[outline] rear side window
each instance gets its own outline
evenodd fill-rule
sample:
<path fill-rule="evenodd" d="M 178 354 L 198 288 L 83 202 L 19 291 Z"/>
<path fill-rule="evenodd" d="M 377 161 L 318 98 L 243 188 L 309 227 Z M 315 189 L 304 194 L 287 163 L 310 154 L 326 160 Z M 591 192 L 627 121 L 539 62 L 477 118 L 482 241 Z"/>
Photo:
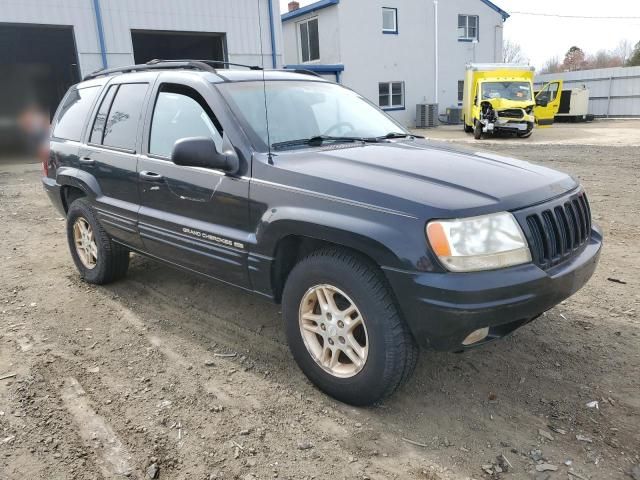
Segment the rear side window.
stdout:
<path fill-rule="evenodd" d="M 135 150 L 136 139 L 139 121 L 148 85 L 149 84 L 121 84 L 118 89 L 108 111 L 106 123 L 104 128 L 102 145 L 128 150 Z"/>
<path fill-rule="evenodd" d="M 58 138 L 76 141 L 80 141 L 83 128 L 88 116 L 89 111 L 100 88 L 98 85 L 94 87 L 78 88 L 73 87 L 65 99 L 58 116 L 56 125 L 54 129 L 53 136 Z"/>
<path fill-rule="evenodd" d="M 111 85 L 108 90 L 102 101 L 101 105 L 95 118 L 90 138 L 90 143 L 97 144 L 102 144 L 104 129 L 109 111 L 114 96 L 117 89 L 117 85 Z"/>
<path fill-rule="evenodd" d="M 154 110 L 150 136 L 149 153 L 155 155 L 170 158 L 174 144 L 178 140 L 189 137 L 209 137 L 213 139 L 218 151 L 222 151 L 222 143 L 221 126 L 200 95 L 196 92 L 187 87 L 173 87 L 166 86 L 159 92 Z"/>

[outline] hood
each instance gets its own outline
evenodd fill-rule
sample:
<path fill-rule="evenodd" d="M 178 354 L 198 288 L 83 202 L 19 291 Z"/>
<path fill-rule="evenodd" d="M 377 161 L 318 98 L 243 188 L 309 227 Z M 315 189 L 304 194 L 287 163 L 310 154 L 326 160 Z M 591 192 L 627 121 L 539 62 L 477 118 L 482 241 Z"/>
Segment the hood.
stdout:
<path fill-rule="evenodd" d="M 577 183 L 567 174 L 526 162 L 485 152 L 472 152 L 441 144 L 417 139 L 360 146 L 340 145 L 317 149 L 280 152 L 275 156 L 274 165 L 279 173 L 273 180 L 315 192 L 414 214 L 424 211 L 424 207 L 431 209 L 429 216 L 469 216 L 505 210 L 514 210 L 535 204 L 558 196 L 577 187 Z"/>

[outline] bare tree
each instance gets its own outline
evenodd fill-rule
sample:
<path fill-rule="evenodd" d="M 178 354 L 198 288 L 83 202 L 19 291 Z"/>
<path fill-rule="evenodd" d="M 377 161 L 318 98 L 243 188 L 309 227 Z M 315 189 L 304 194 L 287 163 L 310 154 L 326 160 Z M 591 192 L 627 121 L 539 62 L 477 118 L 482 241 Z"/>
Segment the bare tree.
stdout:
<path fill-rule="evenodd" d="M 516 42 L 506 39 L 503 44 L 503 63 L 528 63 L 528 59 L 524 55 L 521 46 Z"/>
<path fill-rule="evenodd" d="M 584 63 L 583 69 L 608 68 L 615 67 L 619 67 L 624 65 L 624 58 L 620 56 L 613 51 L 600 50 L 594 55 L 588 55 Z"/>
<path fill-rule="evenodd" d="M 624 39 L 619 42 L 617 46 L 613 51 L 616 56 L 622 59 L 623 64 L 627 62 L 630 58 L 633 52 L 633 45 L 628 39 Z"/>
<path fill-rule="evenodd" d="M 563 68 L 557 56 L 556 56 L 547 60 L 543 66 L 540 72 L 541 74 L 548 73 L 558 73 L 563 71 Z"/>

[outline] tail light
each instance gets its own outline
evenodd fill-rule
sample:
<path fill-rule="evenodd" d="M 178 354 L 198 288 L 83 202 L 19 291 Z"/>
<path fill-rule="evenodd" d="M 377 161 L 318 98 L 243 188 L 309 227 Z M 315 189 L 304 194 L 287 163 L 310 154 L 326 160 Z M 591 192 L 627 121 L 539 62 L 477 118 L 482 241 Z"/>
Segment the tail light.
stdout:
<path fill-rule="evenodd" d="M 38 154 L 40 158 L 42 165 L 43 176 L 48 178 L 49 174 L 49 149 L 48 145 L 46 145 L 39 149 Z"/>

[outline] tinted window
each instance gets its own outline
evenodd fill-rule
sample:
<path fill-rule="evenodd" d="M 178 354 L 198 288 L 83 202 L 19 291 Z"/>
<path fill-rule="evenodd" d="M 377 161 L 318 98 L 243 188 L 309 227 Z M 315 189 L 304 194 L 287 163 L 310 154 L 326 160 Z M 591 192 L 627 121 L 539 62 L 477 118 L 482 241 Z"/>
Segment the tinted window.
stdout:
<path fill-rule="evenodd" d="M 118 89 L 108 114 L 108 118 L 104 130 L 104 134 L 103 145 L 130 150 L 134 150 L 136 141 L 137 130 L 143 104 L 148 84 L 121 84 Z"/>
<path fill-rule="evenodd" d="M 108 90 L 102 101 L 101 105 L 95 118 L 90 138 L 90 143 L 98 144 L 102 144 L 102 138 L 107 117 L 114 95 L 117 89 L 117 85 L 111 85 Z"/>
<path fill-rule="evenodd" d="M 97 86 L 78 89 L 74 87 L 69 93 L 61 107 L 56 126 L 53 133 L 54 137 L 77 141 L 80 141 L 82 131 L 90 109 L 96 96 L 99 91 L 100 87 Z"/>
<path fill-rule="evenodd" d="M 199 99 L 196 91 L 189 95 L 184 88 L 182 92 L 161 91 L 158 95 L 153 116 L 150 139 L 149 153 L 169 158 L 176 141 L 183 138 L 192 137 L 209 137 L 213 139 L 219 152 L 222 150 L 222 142 L 221 129 L 216 119 L 203 106 L 205 100 Z"/>

